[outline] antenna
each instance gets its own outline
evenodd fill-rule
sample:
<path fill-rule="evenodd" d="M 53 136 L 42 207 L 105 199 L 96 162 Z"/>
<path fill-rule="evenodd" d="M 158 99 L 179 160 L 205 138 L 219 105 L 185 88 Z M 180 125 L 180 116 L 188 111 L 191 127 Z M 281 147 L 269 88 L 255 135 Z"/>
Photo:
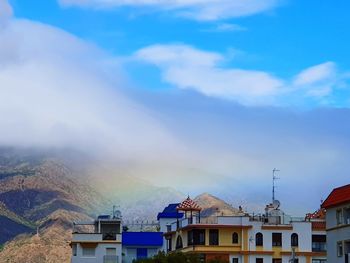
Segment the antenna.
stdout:
<path fill-rule="evenodd" d="M 272 196 L 272 203 L 276 202 L 275 201 L 275 187 L 276 189 L 275 182 L 276 180 L 281 179 L 275 175 L 275 173 L 281 171 L 275 168 L 272 170 L 273 176 L 273 181 Z"/>

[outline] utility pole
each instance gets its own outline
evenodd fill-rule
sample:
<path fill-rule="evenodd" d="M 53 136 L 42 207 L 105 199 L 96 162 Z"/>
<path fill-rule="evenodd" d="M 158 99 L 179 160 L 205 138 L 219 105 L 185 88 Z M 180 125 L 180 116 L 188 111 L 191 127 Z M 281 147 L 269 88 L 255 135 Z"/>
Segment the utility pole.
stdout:
<path fill-rule="evenodd" d="M 272 203 L 274 203 L 275 199 L 275 187 L 276 189 L 275 182 L 276 180 L 280 179 L 280 178 L 276 176 L 276 172 L 277 172 L 281 171 L 275 168 L 272 170 L 273 176 L 273 181 L 272 196 Z"/>

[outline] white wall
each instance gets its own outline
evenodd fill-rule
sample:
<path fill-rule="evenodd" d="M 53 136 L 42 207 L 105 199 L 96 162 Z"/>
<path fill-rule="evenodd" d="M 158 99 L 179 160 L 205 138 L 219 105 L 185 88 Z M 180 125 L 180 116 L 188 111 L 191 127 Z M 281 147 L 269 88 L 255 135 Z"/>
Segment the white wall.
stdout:
<path fill-rule="evenodd" d="M 292 251 L 291 242 L 291 235 L 294 233 L 298 234 L 299 247 L 299 251 L 312 251 L 312 231 L 310 222 L 292 222 L 293 230 L 284 230 L 280 229 L 272 230 L 266 230 L 262 229 L 262 222 L 251 222 L 253 228 L 248 230 L 248 237 L 251 238 L 252 242 L 250 242 L 250 250 L 256 250 L 255 241 L 255 237 L 258 232 L 263 233 L 263 242 L 265 250 L 272 250 L 272 233 L 282 233 L 282 247 L 283 251 Z"/>
<path fill-rule="evenodd" d="M 95 256 L 93 257 L 84 257 L 82 253 L 83 249 L 81 245 L 79 243 L 77 246 L 77 256 L 72 256 L 72 258 L 71 262 L 74 263 L 103 263 L 104 256 L 106 255 L 106 248 L 116 248 L 116 250 L 118 258 L 118 263 L 121 263 L 122 255 L 122 248 L 121 244 L 113 243 L 108 244 L 106 243 L 101 243 L 100 245 L 99 243 L 95 250 Z"/>

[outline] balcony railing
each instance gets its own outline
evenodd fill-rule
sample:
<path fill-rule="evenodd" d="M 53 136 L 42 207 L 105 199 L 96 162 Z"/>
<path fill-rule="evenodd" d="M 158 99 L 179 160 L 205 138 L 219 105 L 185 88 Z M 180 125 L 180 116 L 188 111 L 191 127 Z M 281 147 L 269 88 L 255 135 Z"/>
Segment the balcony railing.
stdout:
<path fill-rule="evenodd" d="M 121 242 L 121 234 L 111 234 L 93 233 L 73 233 L 73 241 L 87 241 L 92 242 L 111 241 L 116 241 Z"/>

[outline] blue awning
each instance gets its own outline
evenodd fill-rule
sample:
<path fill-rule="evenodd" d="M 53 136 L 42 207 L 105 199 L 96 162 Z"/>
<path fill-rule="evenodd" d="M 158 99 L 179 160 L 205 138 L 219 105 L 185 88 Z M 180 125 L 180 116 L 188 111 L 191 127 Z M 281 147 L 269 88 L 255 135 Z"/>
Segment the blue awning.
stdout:
<path fill-rule="evenodd" d="M 122 245 L 125 246 L 142 246 L 146 247 L 148 246 L 157 247 L 161 247 L 163 244 L 163 233 L 161 232 L 123 232 L 122 235 Z"/>

